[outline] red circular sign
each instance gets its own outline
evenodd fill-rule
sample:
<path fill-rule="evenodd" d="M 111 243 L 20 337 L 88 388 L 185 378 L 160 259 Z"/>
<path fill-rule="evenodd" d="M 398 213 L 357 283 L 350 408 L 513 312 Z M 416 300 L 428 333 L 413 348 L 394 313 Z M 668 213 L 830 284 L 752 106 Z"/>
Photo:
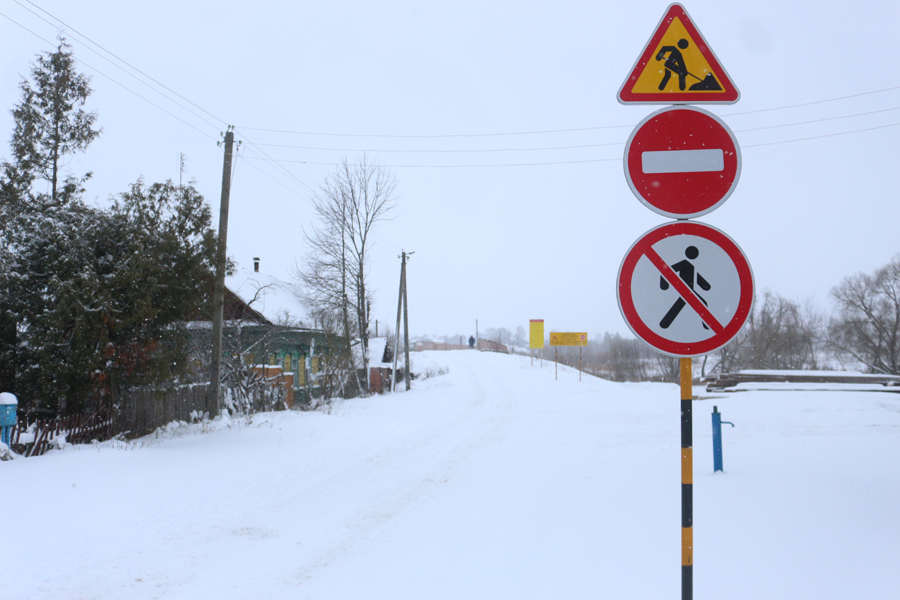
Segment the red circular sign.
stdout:
<path fill-rule="evenodd" d="M 663 353 L 682 357 L 697 356 L 709 353 L 725 345 L 740 331 L 749 316 L 752 307 L 754 288 L 753 276 L 749 263 L 739 246 L 721 230 L 698 222 L 679 221 L 654 228 L 639 238 L 626 254 L 620 267 L 617 285 L 619 307 L 626 322 L 636 336 Z"/>
<path fill-rule="evenodd" d="M 693 218 L 707 213 L 718 207 L 730 196 L 737 184 L 741 169 L 740 149 L 736 139 L 725 123 L 711 113 L 692 106 L 673 106 L 654 112 L 637 125 L 626 144 L 624 162 L 626 179 L 635 196 L 650 209 L 662 215 L 678 219 Z"/>

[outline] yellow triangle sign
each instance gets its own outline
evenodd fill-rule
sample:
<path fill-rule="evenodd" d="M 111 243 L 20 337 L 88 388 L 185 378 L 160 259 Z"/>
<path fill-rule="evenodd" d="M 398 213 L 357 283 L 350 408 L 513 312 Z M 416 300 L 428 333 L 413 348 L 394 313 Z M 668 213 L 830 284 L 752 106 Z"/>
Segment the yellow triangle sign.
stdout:
<path fill-rule="evenodd" d="M 732 104 L 738 101 L 740 93 L 681 4 L 671 4 L 619 91 L 618 98 L 621 103 L 679 104 Z"/>

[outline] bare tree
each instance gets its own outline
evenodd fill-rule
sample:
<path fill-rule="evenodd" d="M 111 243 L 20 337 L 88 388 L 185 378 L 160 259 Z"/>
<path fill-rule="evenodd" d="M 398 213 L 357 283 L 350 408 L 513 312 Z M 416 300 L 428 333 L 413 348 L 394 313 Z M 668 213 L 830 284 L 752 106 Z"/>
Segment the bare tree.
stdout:
<path fill-rule="evenodd" d="M 820 319 L 808 305 L 805 311 L 799 304 L 767 291 L 760 302 L 757 302 L 746 329 L 746 339 L 742 347 L 744 368 L 767 369 L 792 369 L 797 370 L 818 368 L 817 349 L 818 332 Z"/>
<path fill-rule="evenodd" d="M 397 182 L 395 176 L 384 168 L 362 155 L 354 165 L 345 158 L 337 169 L 322 185 L 312 199 L 316 221 L 309 231 L 304 228 L 304 238 L 310 250 L 305 262 L 296 268 L 295 275 L 302 285 L 304 300 L 316 310 L 330 313 L 340 319 L 348 353 L 350 352 L 350 341 L 358 337 L 363 370 L 368 373 L 369 306 L 371 299 L 366 279 L 373 230 L 378 223 L 388 219 L 397 204 L 396 194 Z M 367 387 L 367 378 L 363 377 L 362 385 Z"/>
<path fill-rule="evenodd" d="M 802 370 L 819 368 L 821 344 L 822 318 L 811 302 L 801 303 L 789 300 L 766 290 L 761 298 L 756 299 L 753 310 L 743 330 L 728 344 L 710 355 L 713 365 L 709 371 L 722 373 L 746 369 L 769 369 Z M 703 357 L 703 375 L 707 373 L 707 357 Z"/>
<path fill-rule="evenodd" d="M 900 255 L 895 255 L 889 263 L 871 275 L 860 273 L 846 279 L 830 293 L 838 308 L 838 315 L 830 322 L 828 330 L 828 345 L 838 356 L 854 359 L 873 372 L 893 374 L 900 374 Z"/>

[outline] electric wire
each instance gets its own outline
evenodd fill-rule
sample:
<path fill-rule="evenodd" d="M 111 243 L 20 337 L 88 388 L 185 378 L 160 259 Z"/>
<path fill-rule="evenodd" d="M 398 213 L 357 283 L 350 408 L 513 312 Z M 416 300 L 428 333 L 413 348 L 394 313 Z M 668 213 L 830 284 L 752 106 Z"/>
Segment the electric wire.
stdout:
<path fill-rule="evenodd" d="M 360 149 L 350 148 L 333 148 L 271 143 L 260 143 L 256 146 L 322 151 L 356 152 L 424 154 L 435 153 L 483 153 L 566 150 L 618 146 L 624 145 L 625 141 L 608 143 L 545 147 L 484 149 L 480 149 L 420 150 L 380 149 L 364 148 Z M 760 127 L 735 130 L 735 133 L 741 133 L 803 125 L 818 123 L 900 110 L 900 106 L 890 108 L 845 115 Z"/>
<path fill-rule="evenodd" d="M 489 164 L 434 165 L 406 165 L 402 164 L 388 165 L 381 165 L 387 168 L 471 168 L 504 167 L 548 166 L 559 165 L 593 163 L 610 162 L 622 162 L 622 156 L 612 158 L 590 159 L 582 160 L 521 163 Z M 860 133 L 900 126 L 900 123 L 892 123 L 872 127 L 792 139 L 752 144 L 742 144 L 740 148 L 751 148 L 807 141 Z M 297 160 L 273 159 L 278 162 L 296 164 L 303 164 L 319 166 L 339 166 L 341 163 L 333 163 Z M 624 146 L 625 142 L 615 144 Z"/>
<path fill-rule="evenodd" d="M 592 127 L 496 133 L 464 134 L 433 134 L 411 135 L 387 134 L 349 134 L 241 127 L 240 135 L 253 149 L 254 158 L 270 164 L 279 172 L 312 193 L 312 189 L 282 164 L 301 164 L 327 166 L 335 166 L 340 163 L 275 159 L 264 151 L 261 147 L 275 147 L 322 151 L 393 153 L 453 153 L 485 153 L 570 150 L 624 145 L 624 142 L 547 147 L 449 150 L 413 150 L 329 148 L 283 144 L 256 143 L 248 139 L 244 131 L 255 131 L 337 137 L 437 139 L 533 135 L 633 128 L 635 125 L 605 125 Z M 463 168 L 542 166 L 607 162 L 622 160 L 618 158 L 492 164 L 448 165 L 383 165 L 388 168 Z M 214 115 L 113 53 L 31 1 L 25 1 L 130 68 L 216 120 L 226 122 Z M 810 106 L 898 90 L 900 85 L 850 95 L 776 107 L 733 113 L 727 116 L 736 116 Z M 885 109 L 790 123 L 737 130 L 736 133 L 741 133 L 817 123 L 893 111 L 899 106 Z M 80 63 L 158 109 L 211 139 L 215 138 L 80 59 Z M 744 146 L 748 148 L 820 139 L 893 127 L 898 124 L 889 124 L 869 128 Z M 85 47 L 209 125 L 213 124 L 89 47 Z M 46 43 L 53 45 L 50 41 L 4 14 L 0 13 L 3 17 Z M 17 0 L 12 1 L 64 34 L 64 31 Z"/>
<path fill-rule="evenodd" d="M 855 98 L 863 96 L 893 91 L 900 90 L 900 86 L 896 86 L 877 90 L 873 90 L 834 98 L 783 106 L 745 111 L 723 115 L 727 117 L 736 116 L 781 110 L 804 107 L 843 100 Z"/>
<path fill-rule="evenodd" d="M 72 27 L 54 15 L 29 0 L 24 1 L 46 14 L 72 32 L 83 38 L 95 46 L 138 73 L 214 119 L 222 124 L 227 124 L 226 121 L 216 116 L 138 68 Z M 34 12 L 17 0 L 12 1 L 19 5 L 61 32 L 63 30 Z M 140 81 L 136 76 L 97 52 L 85 45 L 85 47 L 123 71 Z M 182 108 L 211 125 L 217 126 L 207 121 L 179 104 Z M 164 96 L 159 90 L 142 81 L 149 88 Z M 178 103 L 167 97 L 171 102 Z"/>
<path fill-rule="evenodd" d="M 512 132 L 494 133 L 458 134 L 429 134 L 413 135 L 385 134 L 352 134 L 325 132 L 315 132 L 280 129 L 271 129 L 242 126 L 243 130 L 300 135 L 337 137 L 376 138 L 448 138 L 489 137 L 531 135 L 563 133 L 602 130 L 634 128 L 636 124 L 628 125 L 607 125 L 590 127 Z M 783 110 L 804 107 L 850 99 L 858 97 L 900 90 L 900 86 L 886 88 L 826 99 L 802 103 L 740 112 L 723 115 L 727 117 Z"/>
<path fill-rule="evenodd" d="M 101 76 L 125 90 L 141 99 L 147 103 L 205 136 L 215 141 L 214 137 L 166 109 L 150 100 L 142 95 L 111 77 L 90 64 L 79 58 L 75 60 L 80 64 L 90 69 L 97 74 Z M 53 47 L 54 44 L 45 38 L 24 26 L 8 16 L 1 12 L 0 15 L 29 33 Z"/>
<path fill-rule="evenodd" d="M 126 61 L 70 26 L 47 11 L 27 0 L 30 5 L 34 6 L 80 36 L 140 74 L 169 91 L 176 96 L 213 118 L 225 124 L 224 120 L 214 115 Z M 215 140 L 215 137 L 203 131 L 109 76 L 83 60 L 77 59 L 79 63 L 137 96 L 146 102 L 209 138 Z M 210 126 L 219 127 L 209 121 L 139 78 L 125 69 L 86 45 L 81 40 L 77 40 L 87 49 L 91 51 L 175 104 Z M 283 167 L 274 162 L 260 150 L 274 167 L 308 190 L 312 191 L 310 187 Z M 4 14 L 0 14 L 10 21 L 49 45 L 54 47 L 53 43 Z M 55 29 L 58 33 L 68 33 L 23 5 L 17 0 L 12 0 L 17 4 Z M 253 144 L 242 135 L 247 143 Z"/>
<path fill-rule="evenodd" d="M 759 143 L 747 145 L 742 145 L 742 148 L 751 148 L 807 141 L 840 136 L 852 134 L 872 131 L 900 126 L 900 123 L 892 123 L 874 127 L 849 131 L 843 132 L 837 132 L 833 133 L 781 141 Z"/>

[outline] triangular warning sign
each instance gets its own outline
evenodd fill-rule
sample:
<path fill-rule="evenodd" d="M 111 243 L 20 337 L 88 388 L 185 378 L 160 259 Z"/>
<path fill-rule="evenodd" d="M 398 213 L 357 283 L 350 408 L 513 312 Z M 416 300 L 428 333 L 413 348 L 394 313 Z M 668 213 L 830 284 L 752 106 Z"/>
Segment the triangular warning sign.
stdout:
<path fill-rule="evenodd" d="M 618 93 L 618 101 L 623 103 L 678 104 L 733 104 L 739 100 L 740 93 L 681 4 L 671 4 Z"/>

